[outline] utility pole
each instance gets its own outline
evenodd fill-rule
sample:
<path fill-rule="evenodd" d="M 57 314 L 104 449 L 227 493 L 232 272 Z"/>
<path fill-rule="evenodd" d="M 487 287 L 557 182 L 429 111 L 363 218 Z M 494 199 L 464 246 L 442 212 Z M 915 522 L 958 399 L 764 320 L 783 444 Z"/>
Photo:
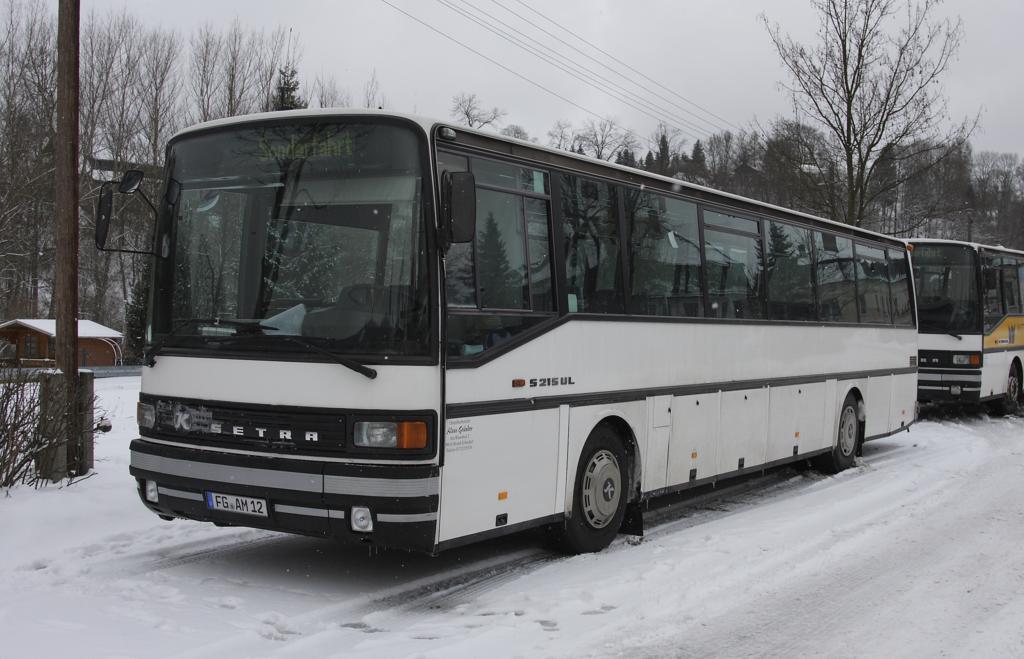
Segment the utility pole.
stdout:
<path fill-rule="evenodd" d="M 78 332 L 79 208 L 78 156 L 79 144 L 79 46 L 80 0 L 59 0 L 57 43 L 57 111 L 55 157 L 56 281 L 55 294 L 56 322 L 56 360 L 63 379 L 61 402 L 65 411 L 64 422 L 60 424 L 66 443 L 67 463 L 71 473 L 83 473 L 79 452 L 83 423 L 78 385 Z"/>

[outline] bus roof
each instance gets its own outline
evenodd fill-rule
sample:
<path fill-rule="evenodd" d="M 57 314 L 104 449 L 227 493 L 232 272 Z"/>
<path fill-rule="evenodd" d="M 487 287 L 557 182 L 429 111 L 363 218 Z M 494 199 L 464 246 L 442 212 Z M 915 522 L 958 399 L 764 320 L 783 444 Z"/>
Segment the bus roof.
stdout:
<path fill-rule="evenodd" d="M 493 133 L 477 130 L 456 124 L 415 115 L 373 109 L 321 108 L 257 113 L 212 120 L 184 128 L 171 137 L 170 141 L 191 133 L 209 129 L 265 121 L 293 118 L 362 116 L 382 116 L 404 119 L 418 125 L 429 135 L 434 128 L 441 126 L 450 128 L 458 132 L 476 135 L 486 139 L 515 144 L 555 156 L 579 161 L 670 184 L 677 189 L 687 189 L 741 202 L 750 205 L 836 227 L 844 232 L 853 232 L 885 242 L 905 245 L 909 241 L 795 210 L 693 183 L 602 160 Z"/>
<path fill-rule="evenodd" d="M 982 250 L 1005 253 L 1024 257 L 1024 251 L 998 246 L 989 245 L 973 242 L 945 239 L 923 238 L 911 238 L 907 242 L 913 244 L 945 244 L 956 245 L 970 248 L 976 251 Z"/>

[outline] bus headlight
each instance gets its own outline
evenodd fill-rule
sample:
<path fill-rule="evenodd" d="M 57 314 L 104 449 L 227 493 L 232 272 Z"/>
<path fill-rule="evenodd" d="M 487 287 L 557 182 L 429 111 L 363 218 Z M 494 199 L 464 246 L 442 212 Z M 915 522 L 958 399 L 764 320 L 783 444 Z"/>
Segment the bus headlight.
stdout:
<path fill-rule="evenodd" d="M 150 429 L 155 425 L 156 417 L 155 407 L 149 403 L 137 402 L 137 423 L 142 428 Z"/>
<path fill-rule="evenodd" d="M 425 449 L 427 445 L 428 434 L 426 421 L 404 421 L 394 422 L 372 421 L 361 421 L 354 424 L 354 446 L 364 448 L 401 449 Z"/>
<path fill-rule="evenodd" d="M 952 358 L 952 363 L 955 365 L 969 365 L 976 366 L 980 365 L 980 355 L 974 354 L 954 354 Z"/>

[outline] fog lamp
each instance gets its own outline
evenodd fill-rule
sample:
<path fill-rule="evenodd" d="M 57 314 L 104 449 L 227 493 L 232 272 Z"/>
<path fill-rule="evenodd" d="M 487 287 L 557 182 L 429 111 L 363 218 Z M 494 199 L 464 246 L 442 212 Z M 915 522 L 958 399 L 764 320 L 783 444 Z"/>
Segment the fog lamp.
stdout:
<path fill-rule="evenodd" d="M 369 532 L 373 530 L 373 522 L 371 512 L 367 507 L 352 507 L 350 517 L 352 530 L 359 532 Z"/>
<path fill-rule="evenodd" d="M 145 496 L 148 502 L 158 503 L 158 487 L 156 482 L 151 480 L 145 480 Z"/>

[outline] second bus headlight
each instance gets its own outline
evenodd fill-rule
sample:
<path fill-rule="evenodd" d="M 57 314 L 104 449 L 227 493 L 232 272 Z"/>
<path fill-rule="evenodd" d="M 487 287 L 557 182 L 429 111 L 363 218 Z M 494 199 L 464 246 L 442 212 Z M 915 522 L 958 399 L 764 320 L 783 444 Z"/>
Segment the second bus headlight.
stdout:
<path fill-rule="evenodd" d="M 156 422 L 156 411 L 154 406 L 140 401 L 137 404 L 137 422 L 140 427 L 148 429 L 153 428 Z"/>
<path fill-rule="evenodd" d="M 970 365 L 975 366 L 980 365 L 980 355 L 974 354 L 954 354 L 952 358 L 953 365 Z"/>
<path fill-rule="evenodd" d="M 427 425 L 424 421 L 403 421 L 395 422 L 373 421 L 356 422 L 354 428 L 354 445 L 361 448 L 402 449 L 426 449 L 428 440 Z"/>

